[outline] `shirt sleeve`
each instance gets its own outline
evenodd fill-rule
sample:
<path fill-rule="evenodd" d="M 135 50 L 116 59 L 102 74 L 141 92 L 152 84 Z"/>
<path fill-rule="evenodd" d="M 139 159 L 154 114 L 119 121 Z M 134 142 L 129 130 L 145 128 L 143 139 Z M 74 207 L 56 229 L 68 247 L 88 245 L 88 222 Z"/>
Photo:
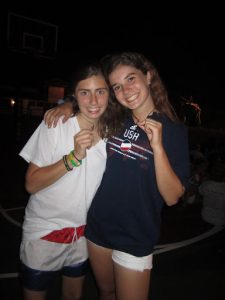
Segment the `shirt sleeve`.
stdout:
<path fill-rule="evenodd" d="M 41 123 L 34 132 L 19 154 L 25 160 L 29 163 L 31 162 L 35 164 L 40 167 L 48 165 L 52 163 L 53 163 L 53 159 L 55 148 L 57 137 L 57 129 L 55 128 L 48 128 L 45 124 L 43 120 Z"/>
<path fill-rule="evenodd" d="M 190 174 L 189 152 L 188 133 L 187 129 L 184 125 L 180 124 L 173 124 L 170 128 L 168 132 L 166 133 L 165 142 L 165 146 L 168 157 L 174 171 L 179 178 L 186 189 L 188 188 L 188 181 Z"/>

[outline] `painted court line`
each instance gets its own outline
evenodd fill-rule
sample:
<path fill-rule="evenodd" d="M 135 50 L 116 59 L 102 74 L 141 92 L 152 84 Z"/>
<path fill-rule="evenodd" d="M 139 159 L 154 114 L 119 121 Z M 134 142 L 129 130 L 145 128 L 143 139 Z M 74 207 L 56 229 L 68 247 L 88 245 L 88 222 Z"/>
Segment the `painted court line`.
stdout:
<path fill-rule="evenodd" d="M 4 208 L 3 210 L 3 208 L 0 203 L 0 212 L 5 219 L 9 221 L 11 223 L 17 226 L 17 227 L 21 227 L 22 226 L 21 223 L 15 220 L 10 216 L 8 214 Z"/>
<path fill-rule="evenodd" d="M 0 279 L 15 278 L 19 277 L 19 273 L 4 273 L 6 274 L 2 273 L 4 274 L 0 274 Z"/>
<path fill-rule="evenodd" d="M 211 236 L 220 231 L 225 227 L 223 226 L 216 226 L 204 233 L 195 237 L 179 242 L 167 244 L 162 245 L 158 245 L 154 248 L 159 250 L 154 250 L 154 254 L 158 254 L 166 252 L 177 249 L 182 247 L 187 246 L 202 240 Z M 161 249 L 158 249 L 159 248 Z"/>

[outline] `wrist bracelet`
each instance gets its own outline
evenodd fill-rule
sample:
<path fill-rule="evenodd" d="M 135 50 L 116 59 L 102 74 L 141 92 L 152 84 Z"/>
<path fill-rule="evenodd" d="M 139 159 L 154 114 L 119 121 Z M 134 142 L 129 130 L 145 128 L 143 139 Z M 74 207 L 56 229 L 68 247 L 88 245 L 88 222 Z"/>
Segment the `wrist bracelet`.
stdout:
<path fill-rule="evenodd" d="M 71 163 L 74 167 L 79 167 L 81 165 L 82 161 L 80 160 L 79 159 L 77 163 L 74 159 L 74 156 L 72 152 L 72 150 L 68 156 L 68 158 Z"/>
<path fill-rule="evenodd" d="M 63 157 L 63 161 L 66 168 L 68 172 L 69 171 L 73 170 L 74 169 L 70 167 L 67 161 L 67 157 L 65 154 Z"/>
<path fill-rule="evenodd" d="M 73 155 L 73 156 L 79 163 L 80 166 L 82 164 L 82 160 L 78 159 L 75 154 L 73 149 L 70 153 Z"/>

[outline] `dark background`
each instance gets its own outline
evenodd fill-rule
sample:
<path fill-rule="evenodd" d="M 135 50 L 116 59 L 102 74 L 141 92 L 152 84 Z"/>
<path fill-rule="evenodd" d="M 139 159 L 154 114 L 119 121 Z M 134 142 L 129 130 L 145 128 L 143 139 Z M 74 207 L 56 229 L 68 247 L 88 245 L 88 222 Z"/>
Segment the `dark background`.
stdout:
<path fill-rule="evenodd" d="M 67 80 L 78 62 L 90 57 L 98 58 L 110 52 L 128 50 L 142 52 L 155 63 L 167 87 L 172 101 L 178 107 L 182 97 L 194 99 L 202 109 L 203 126 L 209 128 L 189 128 L 192 144 L 204 143 L 224 158 L 224 142 L 225 131 L 208 129 L 212 126 L 225 128 L 224 73 L 225 68 L 224 59 L 224 10 L 215 2 L 210 2 L 208 8 L 204 2 L 199 9 L 196 2 L 187 4 L 183 1 L 173 8 L 170 0 L 167 8 L 163 2 L 159 8 L 153 7 L 154 1 L 137 2 L 133 1 L 121 7 L 121 3 L 109 2 L 93 3 L 83 2 L 83 8 L 78 1 L 50 2 L 31 1 L 26 3 L 22 1 L 2 3 L 0 10 L 0 160 L 2 175 L 0 195 L 1 215 L 0 213 L 1 229 L 0 234 L 2 242 L 0 247 L 1 257 L 1 275 L 12 275 L 19 272 L 19 248 L 21 237 L 21 228 L 13 225 L 12 220 L 22 223 L 24 211 L 29 195 L 25 192 L 24 181 L 27 163 L 17 155 L 43 117 L 26 114 L 17 119 L 16 106 L 4 113 L 1 105 L 5 98 L 13 96 L 18 101 L 23 96 L 47 101 L 47 88 L 49 81 L 62 82 Z M 189 246 L 155 256 L 150 299 L 194 299 L 217 300 L 224 299 L 224 267 L 225 263 L 224 230 L 215 235 Z M 8 16 L 9 12 L 58 26 L 58 37 L 57 50 L 50 58 L 42 57 L 37 53 L 16 51 L 10 48 L 7 40 Z M 171 207 L 165 210 L 163 216 L 162 243 L 182 241 L 206 232 L 211 226 L 203 221 L 200 214 L 201 203 L 186 206 L 180 205 Z M 22 299 L 20 278 L 14 277 L 0 279 L 0 299 Z M 96 299 L 96 289 L 92 276 L 87 282 L 86 299 Z M 49 299 L 59 299 L 58 282 L 50 291 Z M 4 212 L 13 219 L 5 218 Z M 219 148 L 221 142 L 223 147 Z"/>
<path fill-rule="evenodd" d="M 163 80 L 167 87 L 172 103 L 178 107 L 183 98 L 192 99 L 199 104 L 206 121 L 214 116 L 216 120 L 223 119 L 223 111 L 225 107 L 224 94 L 224 41 L 224 18 L 222 14 L 223 10 L 215 3 L 199 7 L 195 5 L 183 3 L 176 7 L 168 7 L 163 4 L 157 9 L 152 6 L 152 2 L 127 4 L 121 7 L 121 3 L 107 2 L 103 5 L 84 3 L 54 3 L 50 4 L 37 2 L 28 4 L 20 3 L 4 4 L 8 6 L 0 11 L 1 21 L 0 43 L 1 51 L 1 74 L 0 85 L 4 94 L 6 87 L 13 87 L 15 92 L 20 92 L 21 88 L 33 90 L 38 98 L 47 98 L 47 86 L 50 81 L 67 81 L 77 62 L 91 58 L 99 58 L 107 53 L 128 50 L 141 52 L 151 59 L 159 71 Z M 48 59 L 31 52 L 22 53 L 11 50 L 7 40 L 8 14 L 13 13 L 29 18 L 56 25 L 58 29 L 57 51 Z"/>

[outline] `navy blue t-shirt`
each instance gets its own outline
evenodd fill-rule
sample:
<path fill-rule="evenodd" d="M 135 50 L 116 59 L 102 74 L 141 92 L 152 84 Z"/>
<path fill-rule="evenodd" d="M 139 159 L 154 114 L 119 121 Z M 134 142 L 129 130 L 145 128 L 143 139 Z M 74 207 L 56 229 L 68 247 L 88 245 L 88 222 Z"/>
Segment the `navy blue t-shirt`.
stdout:
<path fill-rule="evenodd" d="M 85 234 L 88 239 L 101 246 L 129 253 L 136 256 L 143 256 L 148 255 L 153 252 L 154 247 L 158 240 L 160 231 L 161 213 L 164 201 L 159 192 L 157 187 L 152 149 L 151 148 L 147 136 L 143 130 L 138 127 L 131 117 L 128 118 L 120 135 L 110 138 L 107 143 L 107 158 L 106 169 L 100 186 L 93 200 L 87 216 L 87 225 Z M 189 158 L 187 132 L 186 128 L 182 125 L 173 123 L 164 115 L 160 113 L 155 113 L 150 117 L 161 122 L 163 127 L 163 144 L 173 169 L 184 185 L 186 184 L 189 173 Z"/>

